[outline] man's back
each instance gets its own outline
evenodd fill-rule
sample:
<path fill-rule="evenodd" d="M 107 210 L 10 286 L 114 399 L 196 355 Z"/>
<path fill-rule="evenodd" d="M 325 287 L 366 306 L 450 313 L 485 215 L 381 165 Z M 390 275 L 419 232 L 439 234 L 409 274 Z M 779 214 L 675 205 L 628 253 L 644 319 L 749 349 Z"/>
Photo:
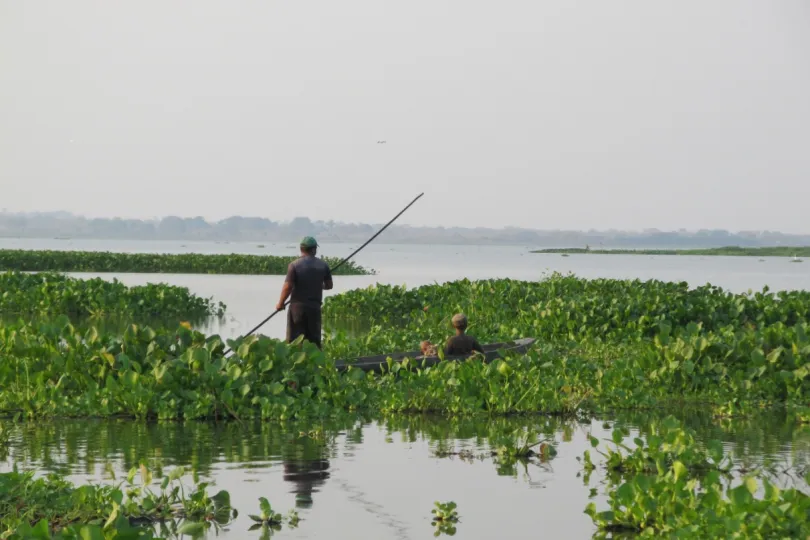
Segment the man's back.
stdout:
<path fill-rule="evenodd" d="M 324 283 L 326 279 L 331 279 L 331 272 L 327 263 L 316 257 L 309 255 L 298 258 L 288 266 L 287 280 L 293 284 L 293 288 L 290 298 L 290 302 L 319 307 L 322 303 Z"/>
<path fill-rule="evenodd" d="M 483 349 L 475 338 L 466 334 L 452 336 L 447 342 L 445 348 L 445 355 L 466 355 L 476 351 L 483 353 Z"/>

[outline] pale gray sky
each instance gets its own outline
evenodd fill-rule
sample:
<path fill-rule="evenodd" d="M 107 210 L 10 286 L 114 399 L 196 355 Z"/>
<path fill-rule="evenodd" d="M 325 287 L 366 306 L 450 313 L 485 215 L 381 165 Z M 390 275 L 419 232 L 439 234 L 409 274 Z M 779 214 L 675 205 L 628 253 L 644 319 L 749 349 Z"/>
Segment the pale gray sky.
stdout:
<path fill-rule="evenodd" d="M 284 220 L 297 216 L 363 222 L 385 222 L 421 190 L 427 193 L 401 220 L 418 225 L 521 226 L 536 228 L 680 228 L 774 229 L 810 233 L 810 2 L 806 0 L 327 0 L 63 1 L 0 0 L 0 207 L 13 211 L 67 210 L 92 216 L 152 217 L 170 214 L 217 219 L 238 213 Z"/>

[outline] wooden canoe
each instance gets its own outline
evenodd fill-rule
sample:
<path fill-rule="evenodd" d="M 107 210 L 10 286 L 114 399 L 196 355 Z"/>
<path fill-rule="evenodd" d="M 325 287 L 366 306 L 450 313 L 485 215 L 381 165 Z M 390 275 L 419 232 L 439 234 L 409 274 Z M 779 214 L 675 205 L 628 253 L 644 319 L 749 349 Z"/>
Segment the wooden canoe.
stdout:
<path fill-rule="evenodd" d="M 350 361 L 340 360 L 336 362 L 337 369 L 341 371 L 345 370 L 350 366 L 366 371 L 381 371 L 383 366 L 387 366 L 387 359 L 390 358 L 394 361 L 400 361 L 406 358 L 412 359 L 415 365 L 421 367 L 428 367 L 440 363 L 439 356 L 423 356 L 421 351 L 412 351 L 408 352 L 401 352 L 356 358 Z M 511 353 L 525 353 L 535 341 L 535 338 L 523 338 L 510 342 L 506 342 L 483 345 L 484 355 L 477 355 L 484 363 L 488 363 L 500 357 L 500 351 Z M 445 361 L 460 361 L 469 358 L 469 356 L 446 356 Z"/>

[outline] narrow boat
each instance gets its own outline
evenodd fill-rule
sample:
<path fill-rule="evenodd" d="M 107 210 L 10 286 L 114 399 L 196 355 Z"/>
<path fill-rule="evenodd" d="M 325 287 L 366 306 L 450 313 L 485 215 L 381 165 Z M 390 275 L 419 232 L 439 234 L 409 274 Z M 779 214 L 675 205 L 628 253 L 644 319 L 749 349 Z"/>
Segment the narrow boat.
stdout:
<path fill-rule="evenodd" d="M 390 358 L 394 361 L 400 361 L 406 358 L 411 358 L 416 366 L 423 367 L 430 367 L 440 362 L 439 356 L 423 356 L 421 351 L 411 351 L 409 352 L 401 352 L 356 358 L 348 361 L 340 360 L 336 362 L 336 366 L 339 371 L 345 370 L 350 366 L 366 371 L 373 371 L 380 372 L 384 366 L 387 366 L 387 359 Z M 488 363 L 500 357 L 500 351 L 511 353 L 525 353 L 534 342 L 536 338 L 523 338 L 510 342 L 506 342 L 483 345 L 484 355 L 477 355 L 484 363 Z M 446 356 L 445 361 L 462 361 L 471 356 Z"/>

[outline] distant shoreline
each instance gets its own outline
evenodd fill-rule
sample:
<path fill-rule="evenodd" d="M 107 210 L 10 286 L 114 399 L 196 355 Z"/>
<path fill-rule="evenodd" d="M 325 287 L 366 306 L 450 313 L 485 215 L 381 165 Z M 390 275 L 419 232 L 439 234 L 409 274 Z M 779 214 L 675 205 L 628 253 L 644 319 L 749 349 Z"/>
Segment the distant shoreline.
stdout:
<path fill-rule="evenodd" d="M 655 255 L 670 256 L 674 255 L 707 256 L 788 257 L 810 257 L 810 246 L 800 247 L 779 246 L 769 247 L 748 247 L 728 246 L 717 248 L 683 249 L 598 249 L 576 248 L 557 248 L 534 250 L 530 253 L 547 254 L 561 254 L 565 255 L 574 254 L 619 255 Z"/>

